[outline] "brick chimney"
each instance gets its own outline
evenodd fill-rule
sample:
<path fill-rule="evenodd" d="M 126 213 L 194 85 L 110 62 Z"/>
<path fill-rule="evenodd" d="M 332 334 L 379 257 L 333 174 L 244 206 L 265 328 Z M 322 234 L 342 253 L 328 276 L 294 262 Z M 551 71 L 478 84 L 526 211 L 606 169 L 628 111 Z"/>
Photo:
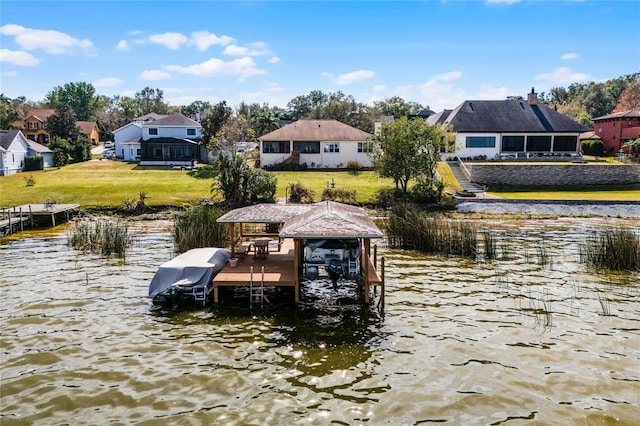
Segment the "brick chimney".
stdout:
<path fill-rule="evenodd" d="M 528 94 L 528 98 L 527 99 L 529 104 L 532 105 L 536 105 L 537 103 L 537 95 L 535 92 L 533 86 L 531 90 L 532 91 Z"/>

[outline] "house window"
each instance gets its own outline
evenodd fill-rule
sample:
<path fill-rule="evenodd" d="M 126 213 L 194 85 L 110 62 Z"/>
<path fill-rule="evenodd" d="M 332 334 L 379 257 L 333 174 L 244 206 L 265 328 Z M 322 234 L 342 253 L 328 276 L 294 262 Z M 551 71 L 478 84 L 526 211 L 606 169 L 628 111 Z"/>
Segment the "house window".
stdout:
<path fill-rule="evenodd" d="M 357 152 L 360 153 L 372 153 L 373 151 L 373 142 L 358 142 Z"/>
<path fill-rule="evenodd" d="M 598 133 L 602 133 L 602 127 L 601 124 L 598 128 Z"/>
<path fill-rule="evenodd" d="M 527 136 L 527 151 L 551 151 L 551 136 Z"/>
<path fill-rule="evenodd" d="M 466 136 L 466 148 L 494 148 L 495 146 L 496 137 L 492 136 Z"/>
<path fill-rule="evenodd" d="M 283 142 L 279 142 L 263 142 L 263 153 L 279 153 L 281 154 L 290 152 L 290 146 L 289 142 L 281 141 Z"/>
<path fill-rule="evenodd" d="M 150 137 L 152 135 L 158 135 L 158 128 L 149 128 L 149 133 Z"/>
<path fill-rule="evenodd" d="M 506 152 L 523 152 L 525 147 L 524 136 L 503 136 L 501 144 L 501 151 Z"/>
<path fill-rule="evenodd" d="M 315 154 L 320 152 L 320 143 L 319 141 L 317 142 L 294 142 L 294 151 L 297 151 L 301 153 L 311 153 Z"/>
<path fill-rule="evenodd" d="M 188 128 L 187 131 L 187 136 L 196 136 L 196 129 L 194 128 Z"/>
<path fill-rule="evenodd" d="M 42 127 L 42 128 L 46 130 L 48 126 L 47 127 L 47 122 L 43 122 Z"/>
<path fill-rule="evenodd" d="M 38 123 L 36 122 L 29 122 L 28 125 L 28 129 L 31 130 L 37 130 L 38 128 Z"/>
<path fill-rule="evenodd" d="M 339 153 L 340 151 L 340 144 L 337 142 L 332 142 L 328 143 L 325 143 L 324 150 L 325 153 Z"/>
<path fill-rule="evenodd" d="M 554 151 L 569 151 L 573 152 L 577 151 L 577 136 L 554 136 Z"/>

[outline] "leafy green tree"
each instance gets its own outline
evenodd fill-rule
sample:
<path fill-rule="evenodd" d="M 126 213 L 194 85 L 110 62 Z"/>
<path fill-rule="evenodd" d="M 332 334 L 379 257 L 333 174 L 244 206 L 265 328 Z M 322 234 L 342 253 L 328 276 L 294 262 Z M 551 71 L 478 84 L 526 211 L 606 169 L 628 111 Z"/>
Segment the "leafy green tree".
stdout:
<path fill-rule="evenodd" d="M 439 157 L 440 147 L 444 139 L 439 129 L 428 124 L 423 119 L 409 120 L 405 116 L 393 122 L 382 125 L 379 133 L 371 138 L 374 143 L 373 164 L 380 177 L 393 179 L 396 189 L 406 196 L 410 181 L 414 180 L 425 185 L 432 185 L 437 183 L 436 174 L 436 168 Z"/>
<path fill-rule="evenodd" d="M 54 166 L 61 167 L 69 163 L 69 153 L 71 150 L 71 146 L 66 139 L 55 137 L 49 142 L 48 146 L 54 153 Z"/>
<path fill-rule="evenodd" d="M 217 161 L 215 165 L 217 175 L 211 187 L 211 192 L 218 192 L 222 194 L 225 201 L 228 206 L 233 207 L 245 205 L 260 200 L 268 201 L 273 200 L 277 186 L 277 181 L 274 174 L 265 170 L 251 168 L 246 162 L 244 157 L 240 155 L 228 156 L 220 153 Z"/>
<path fill-rule="evenodd" d="M 215 141 L 215 137 L 219 133 L 223 126 L 231 116 L 233 112 L 231 108 L 227 106 L 226 101 L 221 101 L 210 109 L 201 120 L 203 139 L 203 143 L 207 148 Z"/>
<path fill-rule="evenodd" d="M 52 108 L 57 109 L 60 105 L 65 104 L 71 108 L 79 121 L 86 121 L 91 120 L 98 106 L 98 99 L 95 93 L 95 89 L 92 84 L 84 82 L 79 82 L 75 83 L 67 83 L 63 86 L 55 87 L 52 91 L 47 94 L 46 99 L 49 104 Z"/>
<path fill-rule="evenodd" d="M 91 145 L 88 138 L 86 134 L 79 134 L 77 138 L 73 140 L 70 144 L 70 150 L 69 154 L 72 162 L 80 162 L 87 161 L 91 159 Z"/>
<path fill-rule="evenodd" d="M 7 97 L 3 94 L 0 94 L 0 129 L 12 129 L 15 127 L 14 123 L 22 119 L 19 112 L 16 108 L 13 102 Z"/>
<path fill-rule="evenodd" d="M 312 116 L 313 111 L 326 104 L 329 99 L 328 95 L 319 90 L 313 90 L 307 95 L 298 96 L 292 99 L 287 105 L 287 109 L 290 115 L 293 120 L 308 118 L 320 118 Z"/>
<path fill-rule="evenodd" d="M 274 200 L 277 187 L 277 179 L 275 174 L 263 169 L 249 167 L 245 171 L 243 178 L 243 182 L 242 186 L 243 190 L 243 203 L 270 202 Z"/>
<path fill-rule="evenodd" d="M 273 110 L 265 109 L 258 114 L 254 119 L 256 131 L 257 135 L 262 136 L 275 130 L 279 128 L 280 126 L 281 113 L 277 111 Z"/>
<path fill-rule="evenodd" d="M 195 118 L 198 117 L 198 114 L 202 115 L 212 107 L 210 103 L 207 101 L 198 100 L 191 103 L 190 105 L 181 107 L 180 112 L 184 115 L 193 119 L 197 119 Z"/>
<path fill-rule="evenodd" d="M 163 97 L 164 93 L 160 88 L 154 89 L 146 86 L 144 89 L 136 93 L 135 100 L 138 105 L 139 114 L 143 115 L 151 113 L 166 114 L 169 112 L 169 106 L 165 103 Z"/>
<path fill-rule="evenodd" d="M 424 108 L 421 104 L 414 102 L 408 102 L 399 96 L 395 96 L 390 98 L 387 98 L 381 101 L 374 102 L 374 106 L 379 109 L 382 115 L 392 116 L 396 119 L 403 117 L 407 117 L 408 115 L 415 114 Z"/>
<path fill-rule="evenodd" d="M 640 138 L 637 138 L 637 139 L 626 142 L 623 146 L 627 149 L 632 156 L 636 157 L 640 156 Z"/>
<path fill-rule="evenodd" d="M 80 131 L 76 123 L 77 121 L 75 114 L 69 105 L 62 103 L 55 109 L 55 113 L 48 118 L 47 122 L 48 130 L 52 136 L 74 141 L 78 138 Z"/>

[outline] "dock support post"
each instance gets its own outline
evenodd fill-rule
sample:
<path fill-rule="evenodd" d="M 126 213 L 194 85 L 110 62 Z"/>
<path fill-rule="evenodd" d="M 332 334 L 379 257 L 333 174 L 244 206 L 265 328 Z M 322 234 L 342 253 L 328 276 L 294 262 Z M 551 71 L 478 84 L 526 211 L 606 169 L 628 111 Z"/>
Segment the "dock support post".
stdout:
<path fill-rule="evenodd" d="M 381 259 L 381 290 L 380 297 L 378 302 L 378 306 L 380 309 L 384 309 L 385 301 L 385 259 L 384 255 Z"/>

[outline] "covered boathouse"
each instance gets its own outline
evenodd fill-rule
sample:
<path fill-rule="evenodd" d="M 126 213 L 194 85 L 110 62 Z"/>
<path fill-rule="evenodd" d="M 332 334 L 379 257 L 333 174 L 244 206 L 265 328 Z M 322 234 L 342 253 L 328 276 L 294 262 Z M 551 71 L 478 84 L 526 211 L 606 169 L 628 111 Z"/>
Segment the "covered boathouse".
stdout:
<path fill-rule="evenodd" d="M 232 210 L 219 218 L 218 222 L 230 224 L 230 247 L 237 261 L 230 262 L 213 279 L 214 304 L 219 302 L 219 288 L 244 286 L 255 287 L 294 287 L 295 303 L 300 301 L 300 285 L 305 278 L 314 279 L 321 268 L 326 268 L 335 263 L 342 268 L 343 276 L 360 284 L 364 294 L 364 303 L 369 304 L 371 286 L 384 285 L 384 275 L 378 273 L 376 254 L 372 255 L 371 239 L 381 239 L 383 234 L 363 208 L 330 201 L 324 201 L 316 204 L 260 204 Z"/>

